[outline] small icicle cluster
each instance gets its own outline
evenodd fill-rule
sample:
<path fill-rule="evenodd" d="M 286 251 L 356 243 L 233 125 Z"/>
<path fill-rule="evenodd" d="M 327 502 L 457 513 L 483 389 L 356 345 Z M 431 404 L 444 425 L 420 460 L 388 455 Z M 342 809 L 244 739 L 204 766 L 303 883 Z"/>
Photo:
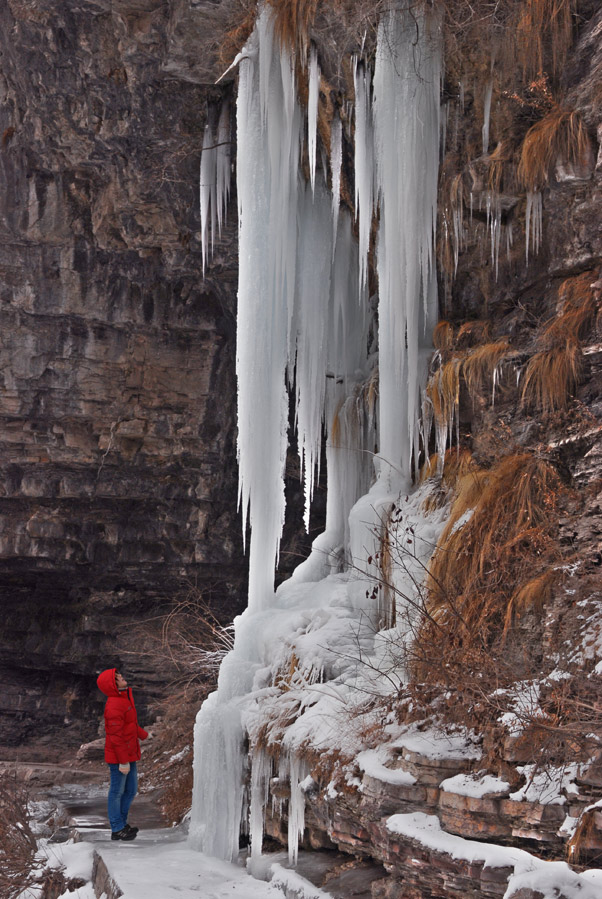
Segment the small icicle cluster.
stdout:
<path fill-rule="evenodd" d="M 200 173 L 200 186 L 201 236 L 203 272 L 205 271 L 209 253 L 209 238 L 211 238 L 211 250 L 213 251 L 216 235 L 220 234 L 229 199 L 231 179 L 231 161 L 230 104 L 226 99 L 222 104 L 218 118 L 214 107 L 210 107 L 204 134 Z"/>

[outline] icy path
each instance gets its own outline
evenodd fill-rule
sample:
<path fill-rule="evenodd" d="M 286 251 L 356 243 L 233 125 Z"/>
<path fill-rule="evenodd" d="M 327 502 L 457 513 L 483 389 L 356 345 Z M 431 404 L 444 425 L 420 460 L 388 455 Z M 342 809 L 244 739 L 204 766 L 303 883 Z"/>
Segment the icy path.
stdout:
<path fill-rule="evenodd" d="M 327 894 L 318 890 L 294 872 L 274 871 L 279 886 L 252 878 L 244 868 L 215 858 L 211 858 L 189 848 L 185 835 L 180 828 L 141 831 L 135 841 L 128 843 L 112 843 L 109 830 L 89 831 L 85 842 L 57 844 L 47 843 L 43 851 L 47 856 L 51 867 L 65 866 L 65 877 L 78 877 L 88 880 L 86 887 L 81 887 L 76 895 L 86 899 L 95 895 L 119 896 L 123 899 L 223 899 L 282 899 L 284 885 L 291 876 L 295 879 L 299 897 L 329 899 Z M 73 892 L 67 892 L 57 899 L 73 899 Z M 37 899 L 37 893 L 31 890 L 29 899 Z"/>
<path fill-rule="evenodd" d="M 128 844 L 105 842 L 106 838 L 92 844 L 97 853 L 102 859 L 112 880 L 117 884 L 123 893 L 123 899 L 200 899 L 221 899 L 225 897 L 240 897 L 244 899 L 282 899 L 282 892 L 276 887 L 264 882 L 254 880 L 244 869 L 223 861 L 205 856 L 189 848 L 184 835 L 176 831 L 156 830 L 141 831 L 136 841 Z"/>
<path fill-rule="evenodd" d="M 48 790 L 49 801 L 40 801 L 40 822 L 46 820 L 58 801 L 76 838 L 63 843 L 40 838 L 40 855 L 50 868 L 63 868 L 66 879 L 75 878 L 87 881 L 86 885 L 62 894 L 56 899 L 143 899 L 258 899 L 281 899 L 293 888 L 298 899 L 334 899 L 295 871 L 286 869 L 286 852 L 274 853 L 267 858 L 258 875 L 264 880 L 253 878 L 243 866 L 210 857 L 189 848 L 185 826 L 169 827 L 161 826 L 161 815 L 150 793 L 136 798 L 132 820 L 141 827 L 136 841 L 126 843 L 112 842 L 106 818 L 106 784 L 80 784 L 66 783 Z M 27 889 L 20 899 L 41 899 L 40 887 Z M 309 868 L 321 867 L 309 861 Z"/>

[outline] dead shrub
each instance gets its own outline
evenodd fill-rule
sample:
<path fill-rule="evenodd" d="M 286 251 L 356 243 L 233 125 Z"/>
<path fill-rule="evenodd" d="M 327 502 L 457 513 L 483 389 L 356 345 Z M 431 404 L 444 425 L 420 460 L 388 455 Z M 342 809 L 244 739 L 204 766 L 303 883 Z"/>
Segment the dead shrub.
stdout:
<path fill-rule="evenodd" d="M 192 791 L 192 734 L 195 718 L 201 704 L 216 683 L 220 662 L 232 646 L 233 628 L 223 624 L 193 584 L 186 591 L 177 597 L 165 614 L 138 623 L 133 629 L 129 624 L 129 644 L 137 647 L 122 654 L 142 659 L 154 670 L 162 671 L 169 682 L 169 695 L 155 706 L 154 711 L 158 716 L 157 725 L 153 726 L 154 738 L 145 749 L 145 763 L 141 778 L 141 789 L 161 788 L 161 808 L 170 822 L 178 822 L 190 807 Z"/>
<path fill-rule="evenodd" d="M 427 617 L 418 639 L 419 648 L 434 661 L 454 655 L 466 669 L 485 651 L 507 639 L 509 629 L 516 616 L 524 614 L 530 603 L 544 601 L 549 595 L 544 588 L 548 578 L 533 584 L 534 575 L 543 577 L 559 558 L 555 537 L 555 513 L 560 487 L 558 476 L 550 464 L 530 453 L 506 455 L 490 470 L 475 469 L 458 478 L 455 497 L 449 520 L 440 538 L 430 563 L 427 585 Z M 437 671 L 418 665 L 418 677 L 437 678 Z"/>
<path fill-rule="evenodd" d="M 37 844 L 29 823 L 27 792 L 14 776 L 5 774 L 0 777 L 0 895 L 5 899 L 16 899 L 28 888 L 38 881 L 38 875 L 41 864 L 36 858 Z"/>

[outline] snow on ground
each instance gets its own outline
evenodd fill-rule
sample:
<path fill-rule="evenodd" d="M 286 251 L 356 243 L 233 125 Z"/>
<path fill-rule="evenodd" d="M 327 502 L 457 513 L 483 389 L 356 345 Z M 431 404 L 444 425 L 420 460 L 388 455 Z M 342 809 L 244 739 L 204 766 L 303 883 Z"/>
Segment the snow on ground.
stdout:
<path fill-rule="evenodd" d="M 301 877 L 294 871 L 288 869 L 279 864 L 273 864 L 269 870 L 270 881 L 272 886 L 278 886 L 287 897 L 298 899 L 331 899 L 330 894 L 308 883 L 308 881 Z"/>
<path fill-rule="evenodd" d="M 392 769 L 386 766 L 386 762 L 390 760 L 390 753 L 388 747 L 383 746 L 376 750 L 368 750 L 361 753 L 357 756 L 357 761 L 360 768 L 367 776 L 374 778 L 386 783 L 397 785 L 406 785 L 411 786 L 416 783 L 416 779 L 411 773 L 401 769 Z"/>
<path fill-rule="evenodd" d="M 559 894 L 568 899 L 599 899 L 602 894 L 602 870 L 591 870 L 581 875 L 573 872 L 565 862 L 544 861 L 523 850 L 466 839 L 442 831 L 438 817 L 421 813 L 392 815 L 387 821 L 387 827 L 390 832 L 415 840 L 430 850 L 449 854 L 453 858 L 471 863 L 483 863 L 484 867 L 513 868 L 504 899 L 509 899 L 521 889 L 532 888 L 542 894 L 543 899 L 558 899 Z"/>
<path fill-rule="evenodd" d="M 186 841 L 186 836 L 178 829 L 141 831 L 137 839 L 127 843 L 111 842 L 108 831 L 94 832 L 94 839 L 89 842 L 54 844 L 44 841 L 41 853 L 51 868 L 64 867 L 65 878 L 80 878 L 89 882 L 74 891 L 63 892 L 57 899 L 96 899 L 91 881 L 94 851 L 101 856 L 111 877 L 123 892 L 123 899 L 281 899 L 285 890 L 299 899 L 330 899 L 329 894 L 316 888 L 304 878 L 278 864 L 267 866 L 263 874 L 271 883 L 254 879 L 244 867 L 206 856 L 191 849 Z M 30 889 L 20 899 L 38 899 L 39 893 Z"/>
<path fill-rule="evenodd" d="M 400 735 L 395 738 L 392 745 L 420 755 L 433 760 L 451 759 L 463 759 L 478 760 L 483 755 L 476 734 L 468 732 L 463 728 L 455 728 L 444 731 L 435 727 L 424 728 L 420 725 L 414 724 L 403 728 Z"/>
<path fill-rule="evenodd" d="M 110 875 L 123 891 L 123 899 L 202 899 L 269 899 L 282 898 L 282 893 L 274 886 L 253 879 L 244 869 L 223 861 L 205 856 L 191 849 L 183 839 L 178 842 L 157 844 L 154 831 L 147 831 L 140 834 L 136 841 L 126 844 L 102 844 L 101 853 Z"/>
<path fill-rule="evenodd" d="M 446 792 L 473 798 L 482 798 L 503 793 L 509 793 L 510 784 L 503 779 L 483 772 L 472 774 L 466 774 L 462 773 L 446 779 L 440 783 L 440 789 Z"/>
<path fill-rule="evenodd" d="M 578 795 L 578 790 L 574 782 L 580 770 L 580 766 L 576 762 L 558 767 L 548 766 L 541 770 L 535 765 L 518 766 L 517 770 L 526 777 L 526 784 L 510 795 L 510 799 L 518 801 L 536 802 L 545 805 L 555 804 L 560 805 L 566 804 L 566 795 Z"/>
<path fill-rule="evenodd" d="M 91 879 L 93 863 L 93 848 L 91 844 L 86 842 L 76 842 L 54 843 L 44 839 L 40 841 L 39 846 L 38 857 L 46 867 L 51 869 L 64 868 L 69 872 L 68 877 L 86 880 Z"/>

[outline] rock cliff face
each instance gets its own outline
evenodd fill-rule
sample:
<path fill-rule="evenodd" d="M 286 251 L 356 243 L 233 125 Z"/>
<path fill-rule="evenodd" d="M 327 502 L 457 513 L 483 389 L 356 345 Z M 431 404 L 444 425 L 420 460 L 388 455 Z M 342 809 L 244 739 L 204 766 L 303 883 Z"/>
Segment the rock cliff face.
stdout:
<path fill-rule="evenodd" d="M 52 0 L 7 0 L 0 11 L 0 597 L 2 640 L 0 652 L 0 743 L 17 743 L 61 729 L 61 741 L 94 736 L 97 725 L 96 671 L 110 664 L 124 664 L 145 691 L 140 700 L 163 693 L 166 674 L 131 654 L 131 623 L 156 614 L 177 591 L 192 583 L 232 614 L 241 600 L 245 576 L 236 503 L 234 337 L 236 279 L 233 214 L 205 279 L 201 275 L 198 194 L 198 168 L 207 100 L 207 53 L 198 49 L 205 5 L 154 0 L 58 2 Z"/>

